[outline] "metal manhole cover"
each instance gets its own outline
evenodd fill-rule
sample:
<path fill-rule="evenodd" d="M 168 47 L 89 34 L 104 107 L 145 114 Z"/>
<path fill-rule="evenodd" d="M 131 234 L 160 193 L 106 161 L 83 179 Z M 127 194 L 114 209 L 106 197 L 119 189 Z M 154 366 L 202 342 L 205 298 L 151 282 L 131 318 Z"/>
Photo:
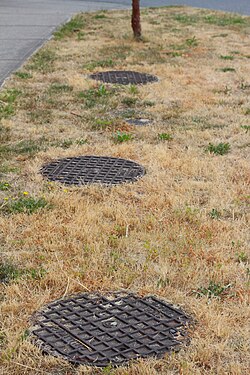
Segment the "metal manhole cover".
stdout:
<path fill-rule="evenodd" d="M 59 300 L 49 304 L 34 316 L 34 325 L 31 329 L 32 339 L 45 353 L 64 358 L 73 363 L 103 367 L 110 364 L 121 365 L 132 359 L 143 358 L 150 356 L 162 357 L 168 351 L 177 349 L 186 337 L 185 327 L 190 319 L 181 311 L 152 296 L 142 298 L 133 294 L 121 293 L 113 293 L 102 295 L 95 293 L 91 294 L 85 293 L 71 298 Z"/>
<path fill-rule="evenodd" d="M 131 71 L 108 71 L 104 72 L 100 72 L 96 73 L 90 75 L 90 78 L 107 83 L 119 84 L 124 85 L 132 84 L 139 85 L 143 85 L 149 83 L 156 82 L 159 80 L 156 76 L 144 73 L 142 73 Z"/>
<path fill-rule="evenodd" d="M 145 174 L 145 168 L 142 166 L 132 161 L 119 158 L 110 157 L 88 156 L 78 156 L 80 157 L 75 157 L 59 159 L 48 164 L 42 167 L 41 170 L 42 175 L 49 179 L 51 181 L 57 181 L 69 185 L 83 185 L 93 183 L 111 184 L 113 185 L 128 182 L 134 182 Z"/>
<path fill-rule="evenodd" d="M 138 118 L 140 119 L 126 119 L 126 122 L 129 124 L 137 126 L 146 126 L 151 124 L 151 121 L 148 119 Z"/>

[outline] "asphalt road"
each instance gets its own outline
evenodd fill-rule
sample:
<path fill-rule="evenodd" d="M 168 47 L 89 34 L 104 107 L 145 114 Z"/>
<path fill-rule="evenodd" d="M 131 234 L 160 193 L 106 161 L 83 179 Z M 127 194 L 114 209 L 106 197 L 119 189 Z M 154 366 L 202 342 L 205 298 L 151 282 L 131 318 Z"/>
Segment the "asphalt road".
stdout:
<path fill-rule="evenodd" d="M 131 8 L 131 0 L 99 0 L 94 1 L 76 0 L 0 0 L 0 87 L 9 74 L 19 68 L 26 59 L 50 37 L 54 29 L 60 24 L 64 22 L 73 14 L 80 11 L 92 11 L 102 9 L 108 9 Z M 236 12 L 250 15 L 250 0 L 167 0 L 141 0 L 141 6 L 188 5 L 213 9 L 217 9 Z"/>

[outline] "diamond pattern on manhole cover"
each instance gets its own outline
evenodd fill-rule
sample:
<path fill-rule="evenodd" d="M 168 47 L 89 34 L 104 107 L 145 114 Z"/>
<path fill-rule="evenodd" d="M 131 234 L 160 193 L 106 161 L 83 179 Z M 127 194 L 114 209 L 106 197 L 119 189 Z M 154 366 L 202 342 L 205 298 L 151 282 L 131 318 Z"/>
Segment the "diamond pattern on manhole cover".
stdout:
<path fill-rule="evenodd" d="M 149 119 L 145 119 L 142 118 L 138 119 L 126 119 L 126 122 L 129 124 L 137 126 L 143 126 L 150 125 L 151 121 Z"/>
<path fill-rule="evenodd" d="M 78 156 L 80 157 L 75 157 L 59 159 L 50 163 L 42 167 L 41 170 L 42 175 L 49 179 L 51 181 L 57 181 L 69 185 L 83 185 L 93 183 L 111 184 L 114 185 L 127 182 L 133 182 L 144 175 L 145 171 L 144 167 L 132 161 L 124 159 L 111 157 L 89 156 Z"/>
<path fill-rule="evenodd" d="M 152 296 L 142 298 L 137 295 L 120 292 L 103 295 L 96 293 L 90 294 L 86 293 L 69 298 L 56 301 L 49 304 L 34 316 L 34 326 L 30 329 L 32 336 L 32 341 L 42 349 L 45 353 L 61 357 L 75 364 L 93 365 L 102 367 L 110 364 L 120 365 L 132 359 L 151 356 L 162 357 L 166 352 L 177 349 L 187 336 L 185 327 L 190 319 L 183 312 Z"/>
<path fill-rule="evenodd" d="M 124 85 L 132 84 L 139 85 L 143 85 L 149 83 L 156 82 L 159 80 L 156 76 L 144 73 L 142 73 L 131 71 L 108 71 L 104 72 L 100 72 L 96 73 L 90 75 L 90 78 L 107 83 L 119 84 Z"/>

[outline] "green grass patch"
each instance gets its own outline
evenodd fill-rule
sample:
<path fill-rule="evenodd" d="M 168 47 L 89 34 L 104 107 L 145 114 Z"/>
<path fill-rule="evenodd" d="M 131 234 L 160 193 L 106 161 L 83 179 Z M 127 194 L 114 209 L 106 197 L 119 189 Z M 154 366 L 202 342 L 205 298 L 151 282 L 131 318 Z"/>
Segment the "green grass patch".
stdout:
<path fill-rule="evenodd" d="M 87 69 L 91 71 L 99 67 L 105 68 L 106 67 L 113 67 L 115 65 L 114 61 L 110 58 L 108 59 L 93 61 L 91 61 L 85 65 L 84 66 L 85 69 Z"/>
<path fill-rule="evenodd" d="M 220 71 L 225 72 L 236 72 L 235 68 L 229 67 L 224 67 L 226 68 L 221 68 Z"/>
<path fill-rule="evenodd" d="M 4 283 L 8 283 L 12 281 L 16 280 L 22 277 L 27 277 L 36 280 L 40 280 L 44 277 L 47 272 L 43 267 L 26 269 L 23 269 L 17 266 L 10 262 L 0 262 L 0 282 Z"/>
<path fill-rule="evenodd" d="M 91 88 L 83 91 L 78 94 L 79 99 L 82 99 L 86 108 L 92 108 L 100 104 L 107 104 L 108 98 L 116 91 L 112 90 L 107 90 L 105 86 L 106 85 L 101 84 L 101 85 L 95 88 Z"/>
<path fill-rule="evenodd" d="M 18 78 L 23 79 L 23 80 L 32 78 L 32 74 L 31 74 L 27 72 L 23 72 L 19 71 L 21 72 L 15 72 L 15 74 Z"/>
<path fill-rule="evenodd" d="M 240 127 L 244 130 L 245 130 L 246 133 L 250 131 L 250 125 L 243 125 Z"/>
<path fill-rule="evenodd" d="M 160 141 L 171 141 L 173 138 L 171 134 L 167 133 L 159 133 L 157 137 Z"/>
<path fill-rule="evenodd" d="M 218 210 L 213 208 L 209 213 L 210 218 L 212 219 L 216 219 L 218 220 L 221 216 L 220 210 L 219 212 Z"/>
<path fill-rule="evenodd" d="M 5 155 L 3 154 L 12 155 L 27 154 L 30 156 L 34 155 L 36 152 L 40 151 L 42 147 L 41 142 L 45 141 L 43 139 L 39 141 L 29 140 L 25 140 L 13 145 L 4 145 L 0 146 L 0 155 Z"/>
<path fill-rule="evenodd" d="M 8 191 L 11 187 L 11 186 L 8 182 L 4 181 L 0 181 L 0 191 Z"/>
<path fill-rule="evenodd" d="M 32 59 L 29 65 L 28 66 L 29 69 L 43 73 L 43 74 L 52 72 L 54 69 L 54 63 L 56 59 L 56 52 L 48 48 L 46 49 L 42 49 L 35 54 Z"/>
<path fill-rule="evenodd" d="M 2 91 L 0 94 L 0 120 L 4 118 L 6 119 L 10 117 L 15 114 L 15 102 L 20 95 L 21 95 L 21 91 L 16 89 L 9 89 Z"/>
<path fill-rule="evenodd" d="M 124 98 L 123 98 L 121 102 L 128 107 L 132 107 L 136 104 L 137 100 L 137 98 L 133 97 L 126 97 Z"/>
<path fill-rule="evenodd" d="M 234 56 L 230 55 L 220 55 L 220 58 L 224 60 L 234 60 Z"/>
<path fill-rule="evenodd" d="M 78 15 L 74 17 L 68 22 L 62 26 L 56 31 L 54 33 L 54 38 L 57 40 L 61 40 L 67 37 L 70 37 L 75 34 L 80 32 L 85 26 L 85 22 L 82 16 L 83 15 Z"/>
<path fill-rule="evenodd" d="M 218 298 L 222 296 L 231 286 L 231 284 L 223 285 L 220 284 L 213 281 L 210 281 L 208 287 L 201 287 L 194 293 L 199 297 L 204 297 L 211 298 L 215 297 Z"/>
<path fill-rule="evenodd" d="M 215 144 L 209 143 L 205 150 L 207 152 L 212 153 L 216 155 L 224 155 L 228 153 L 229 152 L 231 147 L 229 143 L 220 143 L 216 145 Z"/>
<path fill-rule="evenodd" d="M 51 207 L 48 203 L 43 197 L 39 198 L 30 197 L 25 195 L 18 198 L 17 199 L 13 198 L 6 198 L 4 206 L 3 204 L 1 209 L 4 213 L 13 214 L 24 213 L 28 214 L 32 214 L 41 209 L 45 208 L 46 206 Z"/>
<path fill-rule="evenodd" d="M 202 18 L 204 22 L 208 23 L 209 24 L 221 26 L 242 26 L 246 25 L 246 21 L 243 17 L 236 15 L 230 15 L 225 14 L 221 15 L 217 14 L 212 14 L 205 16 Z"/>
<path fill-rule="evenodd" d="M 52 94 L 58 94 L 71 92 L 73 91 L 73 87 L 66 84 L 58 83 L 59 82 L 55 82 L 51 84 L 48 90 L 49 93 Z"/>
<path fill-rule="evenodd" d="M 119 131 L 114 134 L 113 135 L 113 139 L 115 143 L 122 143 L 127 142 L 133 140 L 133 135 L 129 133 L 124 133 Z"/>

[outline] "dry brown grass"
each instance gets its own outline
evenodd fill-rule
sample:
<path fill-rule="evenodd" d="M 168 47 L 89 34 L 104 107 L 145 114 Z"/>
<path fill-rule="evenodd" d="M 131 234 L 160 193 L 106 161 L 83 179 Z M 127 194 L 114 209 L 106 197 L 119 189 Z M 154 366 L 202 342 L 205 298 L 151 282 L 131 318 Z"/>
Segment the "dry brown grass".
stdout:
<path fill-rule="evenodd" d="M 249 207 L 249 118 L 250 108 L 249 19 L 189 8 L 167 8 L 142 11 L 144 42 L 138 43 L 132 40 L 129 28 L 129 11 L 104 12 L 105 18 L 97 18 L 92 14 L 83 14 L 83 30 L 60 40 L 52 40 L 21 69 L 33 76 L 12 76 L 3 90 L 19 90 L 13 103 L 14 115 L 5 115 L 1 122 L 0 134 L 1 180 L 10 183 L 10 189 L 1 191 L 0 240 L 2 261 L 5 265 L 11 262 L 19 271 L 8 284 L 1 284 L 0 324 L 1 375 L 42 374 L 59 375 L 102 374 L 101 370 L 81 366 L 76 369 L 66 362 L 40 353 L 26 338 L 30 315 L 45 304 L 64 295 L 91 290 L 102 290 L 126 288 L 141 294 L 155 294 L 183 308 L 197 320 L 190 346 L 159 361 L 149 360 L 104 372 L 111 375 L 222 374 L 244 375 L 249 373 Z M 87 154 L 116 156 L 134 160 L 146 166 L 147 175 L 135 184 L 105 188 L 98 186 L 68 188 L 46 182 L 39 174 L 40 165 L 55 158 Z M 93 90 L 83 97 L 78 93 L 91 89 L 98 90 L 99 85 L 86 77 L 90 72 L 111 69 L 103 65 L 113 65 L 113 69 L 127 69 L 156 74 L 161 79 L 158 83 L 139 88 L 106 86 L 106 93 L 93 99 Z M 12 198 L 20 199 L 26 190 L 28 197 L 45 197 L 49 205 L 30 215 L 11 211 Z M 132 109 L 153 120 L 153 126 L 141 128 L 126 125 L 123 116 Z M 204 151 L 209 143 L 215 144 L 230 143 L 230 152 L 225 155 L 214 155 Z M 111 136 L 118 130 L 133 134 L 133 141 L 116 144 Z M 211 281 L 215 284 L 213 297 L 209 298 L 204 294 Z M 161 141 L 156 137 L 161 133 L 169 133 L 174 138 L 170 141 Z M 219 286 L 229 286 L 224 293 L 218 293 Z M 236 70 L 225 72 L 220 69 L 228 67 Z M 200 297 L 194 292 L 204 287 Z"/>

